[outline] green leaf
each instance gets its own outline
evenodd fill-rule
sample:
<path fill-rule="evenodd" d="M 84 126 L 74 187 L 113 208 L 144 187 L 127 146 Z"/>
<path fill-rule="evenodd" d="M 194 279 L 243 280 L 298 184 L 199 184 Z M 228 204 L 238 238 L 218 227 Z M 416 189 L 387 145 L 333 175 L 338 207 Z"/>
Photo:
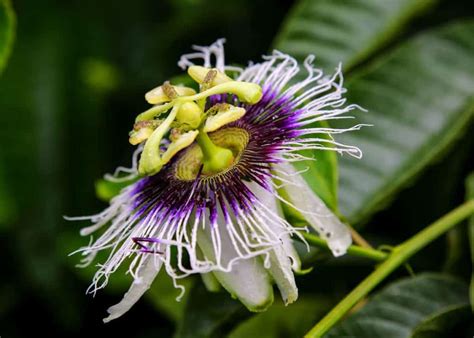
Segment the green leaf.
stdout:
<path fill-rule="evenodd" d="M 355 75 L 348 83 L 348 100 L 359 104 L 370 111 L 359 115 L 360 122 L 374 125 L 357 132 L 342 134 L 338 141 L 359 146 L 365 152 L 362 161 L 344 157 L 340 161 L 340 208 L 353 224 L 368 217 L 381 208 L 404 186 L 452 144 L 460 135 L 473 116 L 474 107 L 474 21 L 467 20 L 452 24 L 421 34 L 372 64 L 368 69 Z"/>
<path fill-rule="evenodd" d="M 433 5 L 436 1 L 428 0 L 392 0 L 388 1 L 372 0 L 303 0 L 298 2 L 291 12 L 276 39 L 274 44 L 275 48 L 289 53 L 302 61 L 308 54 L 316 54 L 318 66 L 331 71 L 341 61 L 346 70 L 361 62 L 378 49 L 386 44 L 414 17 Z"/>
<path fill-rule="evenodd" d="M 8 59 L 11 52 L 15 34 L 16 22 L 15 15 L 9 0 L 0 0 L 0 74 L 1 74 L 6 65 Z M 0 230 L 3 230 L 3 226 L 13 218 L 16 213 L 15 208 L 15 204 L 11 196 L 7 182 L 6 171 L 2 164 L 4 160 L 2 152 L 0 152 Z"/>
<path fill-rule="evenodd" d="M 178 338 L 189 338 L 220 337 L 225 336 L 226 332 L 233 328 L 234 324 L 250 315 L 240 302 L 232 299 L 227 292 L 217 293 L 209 293 L 201 283 L 197 283 L 192 289 L 185 309 L 184 316 L 179 325 L 175 337 Z"/>
<path fill-rule="evenodd" d="M 456 327 L 459 323 L 469 320 L 471 315 L 469 305 L 463 304 L 465 305 L 455 305 L 435 314 L 431 317 L 417 326 L 411 336 L 411 338 L 444 338 L 450 336 L 450 331 Z"/>
<path fill-rule="evenodd" d="M 471 256 L 471 272 L 470 293 L 470 301 L 472 310 L 474 313 L 474 214 L 469 219 L 468 224 L 468 228 L 469 240 Z M 474 172 L 472 172 L 466 180 L 467 199 L 474 199 Z"/>
<path fill-rule="evenodd" d="M 15 34 L 16 22 L 15 15 L 12 8 L 9 0 L 0 0 L 0 73 L 2 72 L 6 64 L 11 51 L 14 39 Z"/>
<path fill-rule="evenodd" d="M 17 211 L 10 194 L 9 193 L 7 183 L 7 179 L 5 174 L 4 165 L 0 157 L 0 202 L 1 200 L 0 207 L 0 232 L 6 229 L 8 222 L 15 216 Z"/>
<path fill-rule="evenodd" d="M 380 337 L 388 338 L 421 337 L 428 331 L 439 332 L 458 323 L 457 319 L 464 319 L 463 315 L 455 317 L 454 313 L 460 314 L 460 309 L 468 305 L 468 289 L 466 284 L 454 278 L 439 274 L 424 274 L 411 278 L 407 278 L 391 284 L 373 297 L 362 309 L 333 328 L 325 337 Z"/>
<path fill-rule="evenodd" d="M 255 315 L 238 326 L 229 336 L 229 338 L 247 338 L 252 337 L 267 338 L 290 337 L 302 337 L 315 321 L 319 319 L 329 307 L 331 303 L 328 299 L 318 298 L 309 296 L 305 296 L 289 306 L 285 306 L 281 301 L 275 302 L 270 309 L 265 312 Z"/>

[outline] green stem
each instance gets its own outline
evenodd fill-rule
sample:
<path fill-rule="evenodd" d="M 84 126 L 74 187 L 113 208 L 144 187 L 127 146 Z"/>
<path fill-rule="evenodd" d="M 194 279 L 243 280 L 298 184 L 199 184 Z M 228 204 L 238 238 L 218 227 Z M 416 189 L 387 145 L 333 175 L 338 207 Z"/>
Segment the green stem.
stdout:
<path fill-rule="evenodd" d="M 221 148 L 214 144 L 207 134 L 201 129 L 198 135 L 196 140 L 202 151 L 204 159 L 206 160 L 211 159 L 214 154 Z"/>
<path fill-rule="evenodd" d="M 388 258 L 375 269 L 376 270 L 364 280 L 338 304 L 318 323 L 305 335 L 306 338 L 321 337 L 334 325 L 356 304 L 363 298 L 392 272 L 417 252 L 447 231 L 460 222 L 474 213 L 474 200 L 470 200 L 453 210 L 406 241 L 393 249 Z"/>
<path fill-rule="evenodd" d="M 347 249 L 347 254 L 355 256 L 367 258 L 379 262 L 386 260 L 388 254 L 384 252 L 379 250 L 366 248 L 354 245 L 352 245 Z M 302 233 L 302 235 L 310 245 L 318 247 L 324 249 L 329 250 L 329 247 L 326 241 L 315 235 L 307 233 Z"/>
<path fill-rule="evenodd" d="M 220 147 L 214 144 L 210 138 L 201 128 L 196 140 L 202 151 L 203 155 L 203 173 L 208 174 L 216 173 L 226 169 L 231 166 L 234 159 L 232 151 L 228 149 Z"/>
<path fill-rule="evenodd" d="M 239 98 L 241 100 L 248 103 L 253 104 L 257 103 L 262 97 L 262 90 L 260 86 L 256 84 L 248 82 L 234 81 L 230 81 L 223 83 L 219 84 L 197 94 L 191 96 L 181 97 L 180 96 L 179 100 L 190 100 L 197 101 L 201 99 L 206 98 L 212 95 L 231 93 L 237 95 Z"/>
<path fill-rule="evenodd" d="M 143 121 L 152 119 L 158 115 L 165 112 L 171 108 L 174 104 L 174 102 L 170 102 L 165 104 L 160 105 L 156 105 L 150 108 L 146 111 L 140 114 L 136 117 L 135 122 Z"/>

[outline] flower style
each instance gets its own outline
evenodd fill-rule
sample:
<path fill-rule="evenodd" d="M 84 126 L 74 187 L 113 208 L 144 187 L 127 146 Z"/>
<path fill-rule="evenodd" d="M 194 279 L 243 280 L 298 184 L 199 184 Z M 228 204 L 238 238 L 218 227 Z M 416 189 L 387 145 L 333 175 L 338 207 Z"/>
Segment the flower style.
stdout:
<path fill-rule="evenodd" d="M 301 269 L 300 260 L 292 242 L 292 236 L 300 236 L 301 228 L 295 228 L 285 220 L 279 203 L 285 203 L 301 213 L 311 227 L 326 241 L 335 256 L 343 255 L 352 241 L 349 231 L 308 186 L 291 163 L 309 159 L 301 154 L 302 150 L 336 151 L 360 158 L 360 149 L 335 142 L 331 135 L 361 128 L 360 124 L 345 130 L 319 126 L 318 122 L 351 117 L 346 114 L 359 106 L 346 104 L 341 67 L 329 78 L 321 70 L 313 68 L 314 56 L 309 56 L 303 64 L 308 76 L 300 82 L 293 82 L 301 69 L 295 59 L 278 51 L 243 69 L 225 65 L 222 38 L 209 47 L 194 47 L 196 52 L 182 56 L 178 64 L 199 84 L 199 93 L 191 88 L 165 83 L 147 93 L 145 99 L 154 106 L 138 116 L 130 136 L 130 144 L 139 145 L 134 155 L 132 168 L 118 168 L 114 176 L 107 176 L 111 181 L 136 179 L 111 200 L 109 207 L 99 214 L 78 219 L 89 219 L 93 224 L 80 232 L 86 236 L 107 226 L 98 238 L 79 250 L 84 256 L 83 265 L 91 264 L 99 251 L 111 250 L 106 262 L 100 264 L 88 291 L 94 293 L 107 284 L 109 277 L 126 259 L 130 261 L 128 271 L 135 279 L 120 303 L 110 308 L 106 322 L 121 316 L 142 296 L 162 267 L 173 280 L 176 287 L 184 289 L 179 283 L 179 279 L 200 272 L 206 280 L 216 280 L 251 311 L 264 311 L 273 301 L 272 281 L 276 284 L 286 304 L 294 302 L 299 296 L 293 272 Z M 202 65 L 194 65 L 197 59 Z"/>

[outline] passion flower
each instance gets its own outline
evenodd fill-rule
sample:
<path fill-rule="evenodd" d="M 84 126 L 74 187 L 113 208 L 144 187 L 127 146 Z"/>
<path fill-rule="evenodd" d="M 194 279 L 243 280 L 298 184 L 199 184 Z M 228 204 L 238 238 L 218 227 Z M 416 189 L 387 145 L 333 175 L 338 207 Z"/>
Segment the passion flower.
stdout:
<path fill-rule="evenodd" d="M 298 294 L 293 272 L 300 270 L 300 260 L 290 237 L 299 235 L 300 228 L 296 228 L 285 221 L 279 203 L 285 203 L 297 210 L 328 244 L 335 256 L 344 254 L 351 241 L 349 230 L 308 186 L 291 162 L 309 159 L 300 152 L 307 150 L 320 151 L 335 151 L 357 157 L 362 155 L 358 148 L 338 143 L 331 135 L 358 129 L 360 125 L 345 130 L 319 126 L 318 122 L 351 117 L 347 115 L 357 105 L 346 105 L 341 68 L 337 68 L 334 75 L 325 77 L 322 71 L 313 67 L 314 56 L 309 56 L 303 64 L 307 77 L 298 83 L 295 76 L 302 70 L 295 59 L 278 51 L 243 69 L 225 65 L 222 39 L 208 47 L 194 47 L 196 52 L 182 56 L 178 64 L 197 82 L 199 90 L 167 82 L 147 93 L 144 98 L 154 107 L 137 116 L 129 141 L 138 146 L 131 169 L 119 168 L 110 180 L 136 180 L 110 201 L 110 206 L 99 214 L 87 217 L 93 224 L 80 232 L 83 236 L 102 230 L 98 238 L 79 250 L 84 256 L 83 264 L 91 264 L 99 251 L 106 250 L 110 252 L 108 259 L 100 264 L 89 291 L 93 293 L 107 284 L 110 275 L 127 260 L 128 271 L 135 279 L 122 301 L 108 310 L 110 315 L 103 321 L 109 321 L 122 315 L 144 294 L 162 267 L 178 287 L 180 279 L 195 273 L 204 274 L 206 280 L 216 280 L 252 311 L 264 311 L 273 301 L 272 281 L 277 285 L 286 304 L 296 301 Z"/>

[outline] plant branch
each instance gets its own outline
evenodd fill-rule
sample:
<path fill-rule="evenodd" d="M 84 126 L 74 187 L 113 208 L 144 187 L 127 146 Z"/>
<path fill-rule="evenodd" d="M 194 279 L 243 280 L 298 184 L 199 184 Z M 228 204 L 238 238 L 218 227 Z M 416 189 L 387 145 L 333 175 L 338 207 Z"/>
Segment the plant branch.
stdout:
<path fill-rule="evenodd" d="M 386 260 L 377 267 L 374 272 L 365 279 L 337 305 L 318 323 L 306 334 L 305 338 L 310 338 L 321 337 L 335 324 L 360 300 L 364 297 L 391 273 L 417 252 L 460 222 L 474 213 L 474 200 L 469 200 L 430 225 L 406 241 L 394 248 Z"/>
<path fill-rule="evenodd" d="M 364 247 L 369 249 L 373 249 L 373 248 L 368 241 L 359 234 L 348 222 L 345 216 L 341 214 L 337 209 L 335 213 L 340 220 L 349 228 L 353 242 L 359 246 Z"/>
<path fill-rule="evenodd" d="M 373 249 L 372 245 L 364 238 L 351 226 L 347 224 L 346 224 L 349 228 L 354 243 L 355 243 L 361 247 L 369 249 Z"/>

